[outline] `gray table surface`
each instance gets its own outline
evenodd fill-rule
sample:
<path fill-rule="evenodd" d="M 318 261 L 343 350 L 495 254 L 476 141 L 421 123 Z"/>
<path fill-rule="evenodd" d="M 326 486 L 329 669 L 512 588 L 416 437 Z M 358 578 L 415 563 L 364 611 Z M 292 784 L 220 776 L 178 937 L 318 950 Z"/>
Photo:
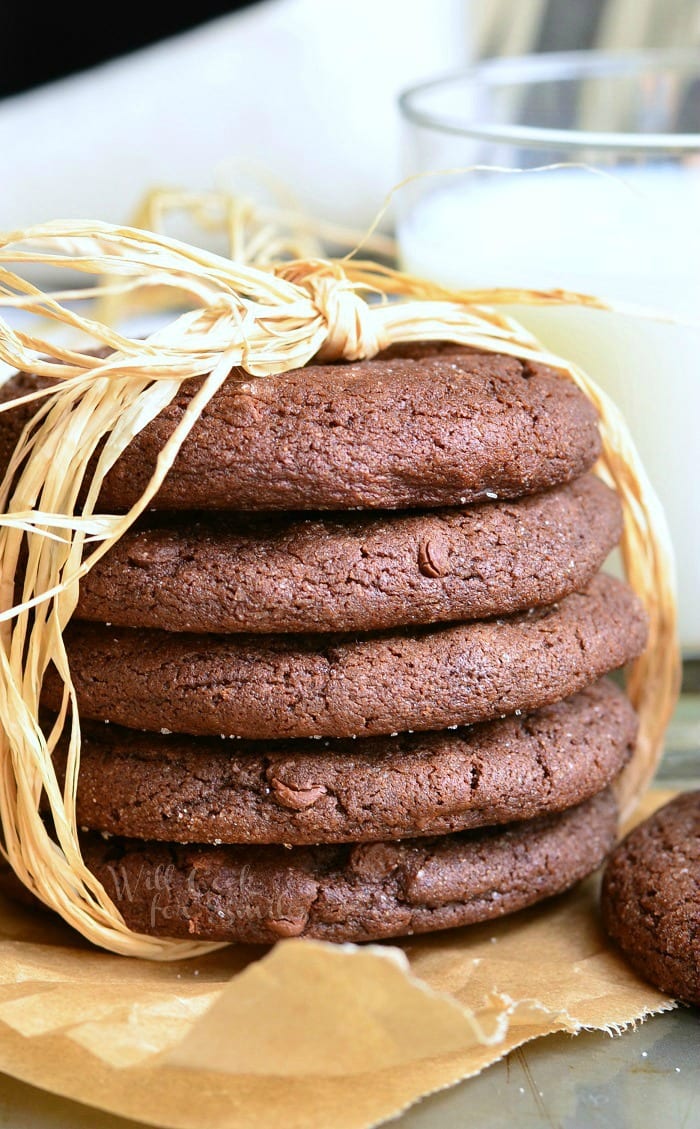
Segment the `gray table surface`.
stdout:
<path fill-rule="evenodd" d="M 538 1040 L 518 1050 L 473 1079 L 425 1099 L 391 1124 L 400 1129 L 494 1129 L 505 1126 L 529 1129 L 688 1129 L 700 1128 L 700 1011 L 685 1008 L 652 1018 L 623 1035 L 612 1037 L 595 1031 L 574 1036 L 556 1035 Z M 104 1114 L 0 1075 L 0 1126 L 15 1129 L 147 1129 L 143 1124 Z"/>

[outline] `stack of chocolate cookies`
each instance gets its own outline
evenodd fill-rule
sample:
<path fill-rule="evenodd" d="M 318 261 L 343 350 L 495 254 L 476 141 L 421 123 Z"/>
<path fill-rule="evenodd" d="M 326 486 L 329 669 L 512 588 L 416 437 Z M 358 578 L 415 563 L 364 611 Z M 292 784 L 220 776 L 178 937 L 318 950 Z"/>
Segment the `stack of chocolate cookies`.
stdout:
<path fill-rule="evenodd" d="M 567 888 L 601 863 L 616 838 L 617 814 L 611 785 L 634 749 L 635 717 L 622 691 L 602 677 L 642 652 L 646 617 L 632 591 L 598 570 L 621 533 L 617 497 L 589 472 L 601 447 L 594 409 L 567 378 L 542 366 L 447 345 L 394 348 L 373 361 L 308 367 L 265 379 L 231 377 L 190 433 L 149 514 L 86 576 L 66 641 L 84 731 L 77 807 L 86 860 L 133 929 L 161 936 L 266 942 L 293 935 L 357 941 L 438 929 L 502 916 Z M 139 496 L 197 385 L 186 384 L 170 407 L 135 439 L 102 486 L 101 509 L 124 510 Z M 31 406 L 0 416 L 0 460 L 10 452 Z M 59 707 L 62 682 L 49 670 L 43 696 L 47 709 Z M 37 385 L 37 379 L 22 374 L 3 389 L 5 399 Z"/>

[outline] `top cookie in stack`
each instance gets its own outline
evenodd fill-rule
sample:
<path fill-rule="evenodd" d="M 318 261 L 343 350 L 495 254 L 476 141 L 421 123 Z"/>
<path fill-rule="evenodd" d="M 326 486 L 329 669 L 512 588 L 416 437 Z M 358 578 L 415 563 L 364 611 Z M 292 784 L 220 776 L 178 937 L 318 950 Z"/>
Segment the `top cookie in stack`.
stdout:
<path fill-rule="evenodd" d="M 308 367 L 263 379 L 232 377 L 211 402 L 185 442 L 149 514 L 85 578 L 66 642 L 82 718 L 113 725 L 86 724 L 77 808 L 85 837 L 84 856 L 133 928 L 158 935 L 267 942 L 289 934 L 357 941 L 461 924 L 506 913 L 564 889 L 597 866 L 615 840 L 616 808 L 609 787 L 631 753 L 635 726 L 629 702 L 601 676 L 638 655 L 645 643 L 645 615 L 629 588 L 597 571 L 620 535 L 620 506 L 614 494 L 589 473 L 600 446 L 594 409 L 569 380 L 542 366 L 449 345 L 394 348 L 373 361 Z M 104 482 L 101 507 L 124 510 L 138 498 L 197 384 L 186 384 L 168 409 L 138 435 Z M 0 457 L 9 455 L 32 406 L 0 416 Z M 43 692 L 46 707 L 58 709 L 63 685 L 50 669 Z M 3 390 L 6 399 L 37 384 L 36 377 L 20 376 Z"/>

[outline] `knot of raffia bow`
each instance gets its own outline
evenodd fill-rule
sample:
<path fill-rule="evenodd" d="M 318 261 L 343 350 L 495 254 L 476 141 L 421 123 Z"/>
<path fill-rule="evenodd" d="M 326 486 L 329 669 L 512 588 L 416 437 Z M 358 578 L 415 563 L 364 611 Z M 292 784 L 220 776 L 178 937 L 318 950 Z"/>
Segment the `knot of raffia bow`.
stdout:
<path fill-rule="evenodd" d="M 391 344 L 378 316 L 378 309 L 367 303 L 366 295 L 369 288 L 380 295 L 380 291 L 362 286 L 348 278 L 340 263 L 317 260 L 298 261 L 280 264 L 274 273 L 301 290 L 305 290 L 322 321 L 325 339 L 316 355 L 319 360 L 366 360 Z"/>
<path fill-rule="evenodd" d="M 304 280 L 303 285 L 309 292 L 313 303 L 324 321 L 327 334 L 325 342 L 317 354 L 319 360 L 335 360 L 343 358 L 352 361 L 371 358 L 390 343 L 380 332 L 377 320 L 373 315 L 372 308 L 358 292 L 357 286 L 344 277 L 336 275 L 312 274 Z"/>

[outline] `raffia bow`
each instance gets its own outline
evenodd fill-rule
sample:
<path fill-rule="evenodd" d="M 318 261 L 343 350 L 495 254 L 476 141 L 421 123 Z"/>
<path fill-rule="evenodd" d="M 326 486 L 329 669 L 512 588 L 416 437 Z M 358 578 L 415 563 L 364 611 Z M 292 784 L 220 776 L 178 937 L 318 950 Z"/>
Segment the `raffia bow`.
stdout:
<path fill-rule="evenodd" d="M 650 647 L 630 672 L 629 693 L 641 716 L 638 749 L 619 786 L 622 806 L 628 810 L 645 787 L 656 764 L 679 681 L 671 552 L 664 519 L 620 414 L 606 395 L 576 366 L 547 352 L 524 328 L 485 303 L 504 299 L 503 292 L 454 292 L 370 262 L 312 259 L 275 263 L 263 269 L 224 258 L 155 233 L 97 223 L 65 221 L 38 226 L 0 238 L 0 306 L 66 326 L 83 345 L 0 320 L 0 357 L 9 365 L 52 378 L 52 386 L 23 398 L 38 401 L 36 417 L 20 440 L 0 490 L 3 511 L 0 520 L 0 814 L 7 858 L 25 885 L 90 940 L 112 951 L 157 959 L 176 959 L 209 951 L 218 945 L 163 940 L 130 932 L 113 902 L 83 863 L 77 832 L 75 803 L 80 759 L 80 727 L 62 633 L 76 606 L 79 580 L 149 506 L 192 426 L 236 365 L 243 380 L 289 370 L 316 358 L 354 360 L 371 356 L 394 341 L 443 340 L 550 364 L 562 369 L 592 399 L 600 414 L 604 451 L 598 472 L 620 492 L 625 516 L 622 550 L 628 577 L 650 613 Z M 161 452 L 152 479 L 136 505 L 124 516 L 95 512 L 101 483 L 132 438 L 171 401 L 184 381 L 203 378 L 179 424 Z M 157 288 L 165 288 L 180 311 L 144 339 L 132 337 L 78 310 L 87 301 L 127 295 L 137 304 Z M 11 267 L 36 265 L 109 279 L 89 287 L 44 291 Z M 53 730 L 44 734 L 38 720 L 41 685 L 48 664 L 53 662 L 65 683 L 63 707 Z M 65 725 L 70 733 L 65 786 L 60 789 L 51 757 Z M 576 301 L 600 307 L 598 300 L 574 295 L 510 292 L 508 301 Z M 24 540 L 26 553 L 21 602 L 14 607 L 16 567 Z M 48 829 L 38 810 L 43 790 L 54 827 Z M 85 481 L 91 458 L 100 451 L 90 482 Z M 96 344 L 112 351 L 107 357 L 94 356 Z"/>

